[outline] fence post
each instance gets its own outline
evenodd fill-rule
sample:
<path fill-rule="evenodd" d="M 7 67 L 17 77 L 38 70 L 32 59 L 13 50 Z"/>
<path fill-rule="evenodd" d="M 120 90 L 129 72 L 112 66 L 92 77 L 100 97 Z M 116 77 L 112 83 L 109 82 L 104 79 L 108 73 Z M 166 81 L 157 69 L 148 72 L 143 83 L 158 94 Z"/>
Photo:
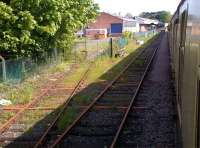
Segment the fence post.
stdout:
<path fill-rule="evenodd" d="M 58 53 L 57 48 L 54 47 L 53 49 L 54 51 L 54 55 L 56 63 L 58 62 Z"/>
<path fill-rule="evenodd" d="M 110 38 L 110 43 L 111 47 L 110 56 L 112 59 L 113 55 L 113 38 Z"/>
<path fill-rule="evenodd" d="M 3 81 L 6 81 L 7 77 L 6 79 L 6 67 L 5 60 L 0 54 L 0 58 L 2 61 L 2 65 L 3 77 Z"/>
<path fill-rule="evenodd" d="M 85 37 L 85 51 L 87 51 L 87 37 Z"/>

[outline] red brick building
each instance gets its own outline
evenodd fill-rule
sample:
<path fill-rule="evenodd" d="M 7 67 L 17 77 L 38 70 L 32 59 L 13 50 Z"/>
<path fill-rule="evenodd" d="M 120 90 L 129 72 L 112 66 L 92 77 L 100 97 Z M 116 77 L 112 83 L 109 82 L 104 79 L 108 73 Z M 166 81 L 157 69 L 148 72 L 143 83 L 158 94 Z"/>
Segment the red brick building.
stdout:
<path fill-rule="evenodd" d="M 113 36 L 120 36 L 122 34 L 123 28 L 123 19 L 117 16 L 112 15 L 104 12 L 102 12 L 97 18 L 95 22 L 90 24 L 86 30 L 86 36 L 90 37 L 94 37 L 95 35 L 99 35 L 103 37 L 107 37 L 108 33 L 109 34 Z"/>

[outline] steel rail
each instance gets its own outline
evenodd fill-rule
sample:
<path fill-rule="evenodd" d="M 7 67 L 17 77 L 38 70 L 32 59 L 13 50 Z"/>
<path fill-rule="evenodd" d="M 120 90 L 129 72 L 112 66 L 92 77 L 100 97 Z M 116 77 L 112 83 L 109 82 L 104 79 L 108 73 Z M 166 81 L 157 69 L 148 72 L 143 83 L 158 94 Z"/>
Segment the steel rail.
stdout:
<path fill-rule="evenodd" d="M 43 110 L 47 111 L 50 110 L 54 110 L 58 108 L 56 107 L 30 107 L 32 108 L 27 108 L 27 110 Z M 15 111 L 23 109 L 23 107 L 5 107 L 1 110 L 6 111 Z"/>
<path fill-rule="evenodd" d="M 115 145 L 119 136 L 126 121 L 129 113 L 130 113 L 131 108 L 132 108 L 136 98 L 138 95 L 140 91 L 140 90 L 145 78 L 146 78 L 146 76 L 149 70 L 155 56 L 157 52 L 158 48 L 156 49 L 155 50 L 152 56 L 150 62 L 149 60 L 148 66 L 147 66 L 140 82 L 133 97 L 123 118 L 118 129 L 118 131 L 117 131 L 115 136 L 110 147 L 110 148 L 114 148 Z"/>
<path fill-rule="evenodd" d="M 62 109 L 58 114 L 51 124 L 47 129 L 42 136 L 38 141 L 34 147 L 35 148 L 37 148 L 41 146 L 43 141 L 50 131 L 54 126 L 58 120 L 59 118 L 66 109 L 74 96 L 81 85 L 88 75 L 88 74 L 93 66 L 94 62 L 91 62 L 88 69 L 85 72 L 81 78 L 72 92 L 68 98 L 67 97 L 65 104 L 64 102 L 64 107 Z"/>
<path fill-rule="evenodd" d="M 99 105 L 95 106 L 95 109 L 109 109 L 114 108 L 124 110 L 125 110 L 129 107 L 121 106 L 117 107 L 113 106 L 102 105 Z M 40 110 L 45 111 L 49 111 L 57 109 L 57 107 L 31 107 L 33 108 L 29 108 L 26 110 L 31 110 L 35 111 Z M 23 109 L 24 108 L 13 107 L 11 108 L 7 107 L 2 109 L 4 111 L 15 111 Z M 140 106 L 136 106 L 133 108 L 138 109 L 147 109 L 146 107 Z M 81 109 L 83 109 L 87 108 L 87 106 L 80 106 Z"/>
<path fill-rule="evenodd" d="M 144 49 L 135 57 L 130 61 L 128 65 L 126 65 L 126 66 L 113 80 L 109 83 L 107 85 L 104 89 L 105 90 L 102 90 L 98 96 L 94 98 L 94 99 L 88 106 L 74 121 L 70 126 L 66 128 L 62 134 L 60 135 L 59 136 L 54 142 L 51 146 L 50 148 L 52 148 L 56 147 L 59 143 L 64 137 L 65 136 L 69 133 L 72 129 L 83 117 L 83 116 L 91 110 L 95 104 L 105 93 L 122 75 L 132 64 L 137 58 L 139 58 L 142 53 L 145 52 L 146 47 L 145 49 Z"/>

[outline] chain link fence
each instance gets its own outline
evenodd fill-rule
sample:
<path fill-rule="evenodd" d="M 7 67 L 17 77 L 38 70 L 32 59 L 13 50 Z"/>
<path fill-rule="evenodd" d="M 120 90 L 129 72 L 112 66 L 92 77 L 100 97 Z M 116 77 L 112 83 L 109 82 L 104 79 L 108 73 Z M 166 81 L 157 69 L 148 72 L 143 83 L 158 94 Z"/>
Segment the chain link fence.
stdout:
<path fill-rule="evenodd" d="M 104 56 L 108 56 L 112 57 L 114 52 L 122 48 L 127 44 L 127 40 L 124 38 L 106 38 L 108 39 L 96 40 L 89 40 L 85 39 L 81 40 L 75 42 L 73 47 L 72 50 L 65 51 L 65 52 L 61 50 L 55 49 L 50 50 L 48 53 L 45 53 L 38 58 L 26 58 L 16 59 L 6 60 L 5 63 L 5 68 L 4 65 L 4 61 L 0 62 L 0 82 L 7 81 L 5 82 L 12 83 L 18 83 L 22 81 L 31 76 L 35 75 L 44 70 L 57 65 L 58 64 L 65 62 L 77 63 L 85 61 L 92 61 L 99 57 Z"/>

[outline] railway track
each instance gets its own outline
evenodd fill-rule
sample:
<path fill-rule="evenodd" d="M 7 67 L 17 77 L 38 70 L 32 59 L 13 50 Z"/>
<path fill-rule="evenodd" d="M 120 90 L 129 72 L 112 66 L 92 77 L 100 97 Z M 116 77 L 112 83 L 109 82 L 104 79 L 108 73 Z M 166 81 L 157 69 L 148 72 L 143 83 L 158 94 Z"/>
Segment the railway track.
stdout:
<path fill-rule="evenodd" d="M 58 85 L 58 88 L 59 86 L 59 81 L 61 81 L 64 77 L 64 75 L 57 78 L 59 79 L 55 82 L 53 82 L 57 84 L 55 85 L 49 85 L 49 87 L 44 90 L 40 95 L 36 97 L 29 103 L 24 107 L 18 108 L 5 108 L 2 110 L 7 111 L 15 112 L 17 113 L 4 124 L 0 127 L 0 134 L 1 132 L 0 141 L 0 146 L 6 145 L 12 142 L 16 137 L 24 132 L 24 127 L 26 126 L 22 123 L 17 123 L 24 114 L 28 111 L 43 111 L 50 112 L 56 108 L 40 107 L 35 107 L 43 96 L 48 95 L 48 91 L 49 92 L 52 90 L 56 90 Z M 67 106 L 68 104 L 76 93 L 81 90 L 81 89 L 84 84 L 86 78 L 93 64 L 93 62 L 92 61 L 87 70 L 86 70 L 81 78 L 74 88 L 70 88 L 71 92 L 69 96 L 67 98 L 65 102 L 65 106 L 63 107 L 63 111 Z M 20 140 L 20 143 L 25 143 L 25 144 L 30 146 L 35 144 L 35 142 Z M 59 116 L 60 112 L 56 112 L 55 114 L 59 114 L 56 116 Z M 36 135 L 37 138 L 40 135 Z"/>
<path fill-rule="evenodd" d="M 156 74 L 159 74 L 159 71 L 154 70 L 159 68 L 155 67 L 158 66 L 158 61 L 162 63 L 158 58 L 154 65 L 150 75 L 149 75 L 144 79 L 143 83 L 140 88 L 141 88 L 132 101 L 129 106 L 124 117 L 123 118 L 110 146 L 108 147 L 113 148 L 146 148 L 148 147 L 173 148 L 177 147 L 175 137 L 175 131 L 173 131 L 173 128 L 176 129 L 176 122 L 174 122 L 177 116 L 175 112 L 172 104 L 174 97 L 173 87 L 170 86 L 170 82 L 166 76 L 162 77 L 163 80 L 159 81 L 160 77 L 156 78 L 151 74 L 156 71 Z M 143 105 L 144 109 L 139 111 L 133 107 L 139 105 Z M 162 52 L 158 53 L 158 57 L 160 56 Z M 160 74 L 162 75 L 163 71 L 161 72 Z"/>
<path fill-rule="evenodd" d="M 80 115 L 72 124 L 63 131 L 57 130 L 57 122 L 59 118 L 58 116 L 54 123 L 50 127 L 44 134 L 35 146 L 35 148 L 44 147 L 74 147 L 78 148 L 85 147 L 109 147 L 113 143 L 117 140 L 119 133 L 119 129 L 121 129 L 128 114 L 130 110 L 133 106 L 134 101 L 137 96 L 141 86 L 156 53 L 157 49 L 161 36 L 159 36 L 155 41 L 145 49 L 125 67 L 113 81 L 108 84 L 105 88 L 93 101 Z M 141 106 L 134 106 L 135 109 L 146 109 Z M 114 137 L 114 142 L 112 141 Z"/>

